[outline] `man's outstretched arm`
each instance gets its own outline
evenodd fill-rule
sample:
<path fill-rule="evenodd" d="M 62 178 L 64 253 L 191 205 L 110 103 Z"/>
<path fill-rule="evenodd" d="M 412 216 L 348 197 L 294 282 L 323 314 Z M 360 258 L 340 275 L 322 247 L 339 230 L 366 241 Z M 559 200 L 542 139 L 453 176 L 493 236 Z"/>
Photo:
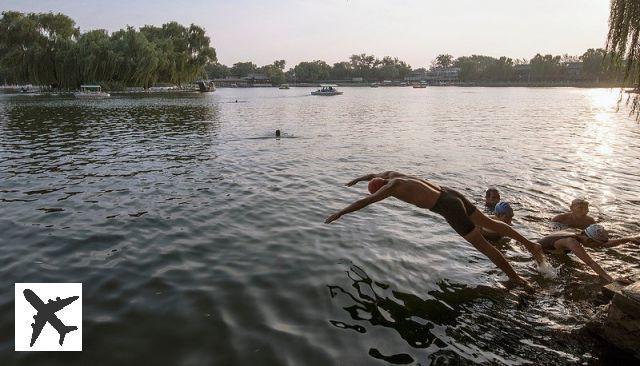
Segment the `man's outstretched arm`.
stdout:
<path fill-rule="evenodd" d="M 635 236 L 637 237 L 631 237 L 616 239 L 610 240 L 601 246 L 599 247 L 604 248 L 609 248 L 628 243 L 639 244 L 640 244 L 640 236 Z"/>
<path fill-rule="evenodd" d="M 354 212 L 363 208 L 371 204 L 382 200 L 391 196 L 395 188 L 395 182 L 392 181 L 388 183 L 373 194 L 367 196 L 357 201 L 346 207 L 342 210 L 335 213 L 329 216 L 324 222 L 328 224 L 336 220 L 342 216 L 348 213 Z"/>
<path fill-rule="evenodd" d="M 583 246 L 574 239 L 569 240 L 567 239 L 564 239 L 557 241 L 561 246 L 570 250 L 580 259 L 586 264 L 590 267 L 603 279 L 608 283 L 613 281 L 613 278 L 596 262 L 589 255 L 584 249 Z"/>
<path fill-rule="evenodd" d="M 417 178 L 393 171 L 383 171 L 385 172 L 367 174 L 357 178 L 347 183 L 346 186 L 352 186 L 361 181 L 369 181 L 375 178 L 389 179 L 406 177 L 411 178 Z"/>
<path fill-rule="evenodd" d="M 377 176 L 376 174 L 366 174 L 351 181 L 346 184 L 346 186 L 352 186 L 361 181 L 369 181 L 371 180 Z"/>

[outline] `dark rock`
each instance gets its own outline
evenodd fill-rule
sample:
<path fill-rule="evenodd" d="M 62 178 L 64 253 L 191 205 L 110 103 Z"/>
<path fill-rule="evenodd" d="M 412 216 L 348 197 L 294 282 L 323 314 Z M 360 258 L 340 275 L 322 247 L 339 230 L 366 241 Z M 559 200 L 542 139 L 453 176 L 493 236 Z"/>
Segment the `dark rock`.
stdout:
<path fill-rule="evenodd" d="M 608 342 L 621 349 L 632 353 L 636 358 L 640 359 L 640 280 L 631 285 L 624 287 L 613 284 L 608 285 L 603 288 L 603 292 L 613 293 L 613 298 L 602 326 L 602 337 Z"/>

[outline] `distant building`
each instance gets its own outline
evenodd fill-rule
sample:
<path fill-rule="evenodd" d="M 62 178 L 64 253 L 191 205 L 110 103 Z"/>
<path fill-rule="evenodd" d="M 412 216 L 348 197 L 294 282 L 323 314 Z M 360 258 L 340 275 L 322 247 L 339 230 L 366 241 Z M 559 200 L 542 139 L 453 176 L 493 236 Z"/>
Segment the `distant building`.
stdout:
<path fill-rule="evenodd" d="M 422 71 L 423 70 L 419 71 L 412 71 L 409 75 L 405 76 L 405 81 L 412 82 L 426 81 L 427 79 L 427 74 L 426 70 Z"/>
<path fill-rule="evenodd" d="M 582 77 L 583 61 L 568 61 L 568 62 L 564 62 L 563 65 L 566 69 L 568 78 L 574 80 L 583 78 Z"/>
<path fill-rule="evenodd" d="M 439 82 L 455 82 L 459 81 L 459 74 L 461 69 L 457 67 L 452 67 L 448 68 L 438 68 L 428 71 L 427 74 L 428 78 L 432 81 Z"/>
<path fill-rule="evenodd" d="M 251 73 L 243 77 L 232 76 L 228 76 L 222 79 L 215 79 L 213 80 L 216 86 L 223 87 L 248 87 L 267 86 L 271 86 L 271 82 L 268 76 L 264 74 L 255 73 Z"/>
<path fill-rule="evenodd" d="M 268 76 L 265 74 L 255 73 L 251 73 L 246 76 L 242 79 L 250 80 L 254 83 L 261 84 L 265 84 L 269 83 L 270 85 L 270 80 Z"/>

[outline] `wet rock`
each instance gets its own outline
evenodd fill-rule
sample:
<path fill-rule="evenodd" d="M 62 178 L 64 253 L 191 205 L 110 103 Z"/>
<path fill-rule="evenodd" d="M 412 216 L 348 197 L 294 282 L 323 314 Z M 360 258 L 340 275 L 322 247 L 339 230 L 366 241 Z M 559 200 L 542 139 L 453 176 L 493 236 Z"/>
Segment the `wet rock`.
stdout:
<path fill-rule="evenodd" d="M 607 314 L 603 320 L 601 336 L 608 342 L 621 349 L 632 353 L 636 358 L 640 359 L 640 280 L 631 285 L 624 287 L 614 283 L 607 286 L 602 292 L 612 294 L 612 300 L 608 308 Z"/>
<path fill-rule="evenodd" d="M 613 298 L 616 293 L 622 294 L 622 289 L 626 287 L 627 286 L 623 283 L 615 281 L 602 287 L 602 292 L 605 297 L 607 301 L 611 301 Z"/>

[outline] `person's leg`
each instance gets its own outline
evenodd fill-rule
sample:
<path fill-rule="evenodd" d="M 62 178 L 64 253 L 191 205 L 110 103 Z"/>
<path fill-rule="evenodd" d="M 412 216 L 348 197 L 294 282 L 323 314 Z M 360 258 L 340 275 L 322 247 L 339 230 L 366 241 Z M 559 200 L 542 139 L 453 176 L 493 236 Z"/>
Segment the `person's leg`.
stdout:
<path fill-rule="evenodd" d="M 534 243 L 525 238 L 510 226 L 503 222 L 491 219 L 479 210 L 476 209 L 470 216 L 471 221 L 476 225 L 498 233 L 520 242 L 531 252 L 535 260 L 538 264 L 542 264 L 545 261 L 542 248 L 540 244 Z"/>
<path fill-rule="evenodd" d="M 463 238 L 475 247 L 475 248 L 486 256 L 511 279 L 517 283 L 529 289 L 532 288 L 530 284 L 516 273 L 512 266 L 508 262 L 501 252 L 484 239 L 479 228 L 476 228 Z"/>
<path fill-rule="evenodd" d="M 482 235 L 481 230 L 472 221 L 468 215 L 464 203 L 460 198 L 448 193 L 444 193 L 432 211 L 441 214 L 455 231 L 478 250 L 485 255 L 499 268 L 507 274 L 510 279 L 530 290 L 532 289 L 528 282 L 519 276 L 499 251 L 489 243 L 486 240 Z"/>

